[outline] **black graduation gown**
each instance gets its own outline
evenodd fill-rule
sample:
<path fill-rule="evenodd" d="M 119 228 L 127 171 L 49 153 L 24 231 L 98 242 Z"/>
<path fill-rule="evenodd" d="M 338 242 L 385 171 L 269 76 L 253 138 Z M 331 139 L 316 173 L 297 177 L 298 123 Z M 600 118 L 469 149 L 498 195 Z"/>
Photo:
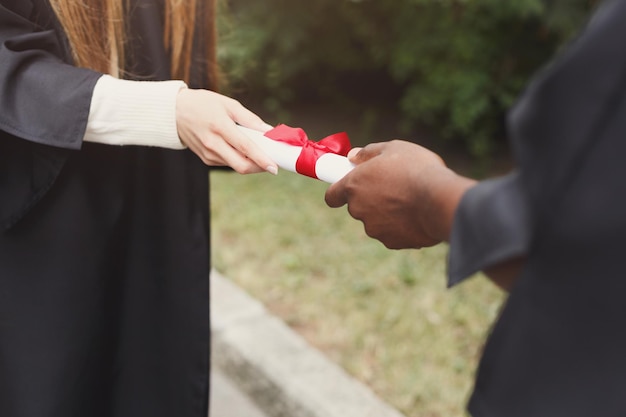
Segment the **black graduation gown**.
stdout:
<path fill-rule="evenodd" d="M 450 284 L 454 284 L 472 272 L 512 256 L 527 253 L 528 260 L 488 340 L 479 368 L 474 392 L 468 408 L 474 417 L 618 417 L 626 414 L 626 234 L 626 0 L 604 1 L 579 37 L 535 78 L 510 114 L 509 131 L 519 169 L 507 177 L 482 183 L 464 196 L 455 219 L 449 259 Z"/>
<path fill-rule="evenodd" d="M 93 87 L 101 74 L 71 66 L 69 50 L 46 0 L 0 0 L 0 416 L 5 417 L 166 417 L 205 417 L 208 413 L 209 347 L 209 243 L 208 170 L 192 152 L 136 147 L 119 147 L 82 143 Z M 157 1 L 137 0 L 132 2 L 132 36 L 128 47 L 132 73 L 139 78 L 169 79 L 169 61 L 161 44 L 163 15 Z"/>

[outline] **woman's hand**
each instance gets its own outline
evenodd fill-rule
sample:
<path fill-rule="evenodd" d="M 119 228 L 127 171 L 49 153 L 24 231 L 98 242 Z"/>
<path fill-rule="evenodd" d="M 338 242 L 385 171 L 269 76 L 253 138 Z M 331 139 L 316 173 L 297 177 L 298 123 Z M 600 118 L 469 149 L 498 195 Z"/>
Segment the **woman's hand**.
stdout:
<path fill-rule="evenodd" d="M 263 132 L 270 130 L 273 127 L 265 123 L 262 119 L 233 99 L 208 90 L 182 89 L 178 94 L 176 112 L 177 127 L 180 140 L 196 154 L 208 165 L 217 166 L 229 166 L 239 173 L 244 174 L 266 171 L 276 174 L 278 170 L 276 163 L 269 158 L 258 146 L 237 128 L 236 124 Z"/>

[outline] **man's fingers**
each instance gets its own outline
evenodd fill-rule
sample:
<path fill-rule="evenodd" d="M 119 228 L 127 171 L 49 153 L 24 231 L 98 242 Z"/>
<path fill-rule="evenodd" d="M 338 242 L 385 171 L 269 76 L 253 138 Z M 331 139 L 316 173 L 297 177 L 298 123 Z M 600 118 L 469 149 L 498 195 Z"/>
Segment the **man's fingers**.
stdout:
<path fill-rule="evenodd" d="M 326 191 L 325 198 L 327 205 L 333 208 L 338 208 L 348 203 L 349 196 L 348 185 L 351 177 L 354 177 L 359 168 L 354 168 L 356 169 L 349 173 L 344 178 L 330 186 Z M 354 148 L 349 152 L 348 157 L 350 161 L 357 165 L 365 162 L 379 155 L 382 151 L 383 143 L 378 143 L 374 144 L 370 144 L 363 148 Z"/>
<path fill-rule="evenodd" d="M 348 152 L 347 157 L 351 162 L 354 162 L 355 159 L 357 154 L 364 148 L 361 147 L 357 147 L 353 148 Z"/>
<path fill-rule="evenodd" d="M 386 143 L 372 143 L 374 144 L 369 144 L 362 148 L 354 148 L 349 152 L 348 157 L 351 162 L 357 165 L 365 162 L 381 154 L 384 147 Z"/>
<path fill-rule="evenodd" d="M 325 194 L 325 200 L 327 205 L 332 208 L 337 208 L 342 206 L 347 203 L 347 194 L 346 189 L 341 180 L 339 182 L 332 184 L 327 190 Z"/>

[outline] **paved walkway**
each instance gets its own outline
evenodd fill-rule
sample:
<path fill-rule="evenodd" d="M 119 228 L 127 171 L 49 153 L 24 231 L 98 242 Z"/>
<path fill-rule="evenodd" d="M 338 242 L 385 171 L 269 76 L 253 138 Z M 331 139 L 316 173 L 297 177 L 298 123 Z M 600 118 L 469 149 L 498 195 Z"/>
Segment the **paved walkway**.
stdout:
<path fill-rule="evenodd" d="M 211 278 L 212 340 L 212 358 L 214 366 L 213 406 L 214 412 L 210 417 L 264 417 L 258 410 L 263 410 L 267 417 L 405 417 L 375 395 L 372 390 L 357 380 L 319 351 L 311 346 L 277 317 L 269 313 L 260 302 L 252 298 L 232 282 L 214 271 Z M 229 379 L 221 379 L 222 374 Z M 254 398 L 253 403 L 246 398 Z"/>
<path fill-rule="evenodd" d="M 210 417 L 267 417 L 267 415 L 260 411 L 258 407 L 251 401 L 247 395 L 242 392 L 237 385 L 214 366 L 211 374 Z"/>

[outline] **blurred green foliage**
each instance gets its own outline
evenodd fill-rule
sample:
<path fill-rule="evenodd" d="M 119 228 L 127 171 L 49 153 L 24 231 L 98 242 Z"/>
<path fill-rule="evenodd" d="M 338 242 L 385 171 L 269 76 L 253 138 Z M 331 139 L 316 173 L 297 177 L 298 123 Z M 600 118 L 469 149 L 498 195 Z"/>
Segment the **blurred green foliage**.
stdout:
<path fill-rule="evenodd" d="M 265 110 L 277 112 L 299 102 L 323 100 L 342 107 L 359 106 L 397 112 L 407 132 L 418 126 L 431 128 L 437 138 L 461 144 L 475 157 L 486 157 L 504 136 L 503 125 L 505 114 L 532 74 L 548 61 L 560 47 L 569 40 L 584 23 L 596 2 L 591 0 L 229 0 L 223 3 L 220 60 L 230 79 L 230 92 L 245 92 L 246 96 L 261 98 Z"/>

